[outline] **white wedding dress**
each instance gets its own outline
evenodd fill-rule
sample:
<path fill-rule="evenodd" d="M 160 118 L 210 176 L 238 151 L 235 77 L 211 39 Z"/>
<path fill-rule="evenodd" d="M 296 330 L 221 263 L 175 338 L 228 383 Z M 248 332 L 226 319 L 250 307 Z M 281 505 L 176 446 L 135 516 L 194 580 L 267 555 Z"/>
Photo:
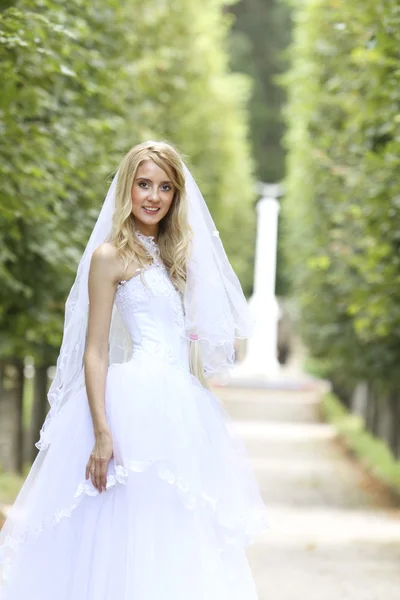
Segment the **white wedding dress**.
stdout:
<path fill-rule="evenodd" d="M 52 425 L 52 443 L 45 449 L 41 450 L 3 528 L 0 538 L 1 600 L 256 600 L 257 594 L 244 548 L 268 527 L 266 512 L 244 443 L 235 431 L 233 422 L 217 398 L 202 386 L 189 370 L 189 342 L 180 334 L 184 316 L 181 296 L 170 280 L 166 269 L 158 257 L 154 237 L 138 235 L 154 258 L 154 263 L 140 274 L 119 284 L 114 301 L 134 343 L 130 361 L 109 366 L 106 385 L 106 413 L 113 437 L 113 457 L 108 468 L 107 491 L 99 493 L 85 476 L 85 468 L 94 443 L 91 416 L 84 388 L 66 403 Z"/>

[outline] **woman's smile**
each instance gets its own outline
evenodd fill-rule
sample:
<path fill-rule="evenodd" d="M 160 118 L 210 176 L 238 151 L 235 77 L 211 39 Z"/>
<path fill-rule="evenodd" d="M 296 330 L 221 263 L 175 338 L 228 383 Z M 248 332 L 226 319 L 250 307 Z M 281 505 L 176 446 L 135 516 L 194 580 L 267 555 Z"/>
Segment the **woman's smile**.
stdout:
<path fill-rule="evenodd" d="M 160 210 L 160 207 L 153 207 L 145 206 L 142 208 L 146 211 L 145 212 L 149 214 L 156 213 Z"/>

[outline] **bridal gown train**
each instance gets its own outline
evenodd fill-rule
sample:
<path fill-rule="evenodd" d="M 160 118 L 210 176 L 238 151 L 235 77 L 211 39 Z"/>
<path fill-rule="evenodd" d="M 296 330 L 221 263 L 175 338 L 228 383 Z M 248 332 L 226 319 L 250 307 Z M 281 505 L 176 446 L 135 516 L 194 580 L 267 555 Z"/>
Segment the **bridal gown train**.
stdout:
<path fill-rule="evenodd" d="M 246 545 L 269 526 L 266 512 L 244 443 L 235 430 L 233 421 L 217 398 L 202 386 L 189 370 L 189 342 L 180 334 L 184 316 L 181 296 L 170 280 L 165 267 L 157 255 L 157 247 L 153 237 L 139 235 L 142 241 L 154 258 L 152 265 L 144 270 L 144 282 L 139 274 L 117 286 L 115 303 L 133 342 L 132 358 L 126 362 L 109 366 L 106 383 L 106 412 L 113 438 L 113 457 L 108 466 L 107 491 L 99 493 L 85 476 L 85 468 L 94 443 L 92 421 L 84 387 L 63 406 L 63 413 L 50 424 L 52 442 L 40 452 L 0 534 L 1 600 L 256 600 L 257 594 L 245 551 Z"/>

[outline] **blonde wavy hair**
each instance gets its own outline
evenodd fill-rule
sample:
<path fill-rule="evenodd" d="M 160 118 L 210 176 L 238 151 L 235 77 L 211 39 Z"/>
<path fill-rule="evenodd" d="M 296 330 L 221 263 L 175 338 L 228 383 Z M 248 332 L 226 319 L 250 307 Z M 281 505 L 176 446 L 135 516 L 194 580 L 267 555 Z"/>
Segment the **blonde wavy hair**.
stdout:
<path fill-rule="evenodd" d="M 146 160 L 151 160 L 166 173 L 173 184 L 175 192 L 171 205 L 167 213 L 159 223 L 159 228 L 157 240 L 161 258 L 175 287 L 184 295 L 186 286 L 186 265 L 190 252 L 190 244 L 192 233 L 188 220 L 188 206 L 185 191 L 185 180 L 181 157 L 172 144 L 162 141 L 150 141 L 135 145 L 126 154 L 120 164 L 116 190 L 115 205 L 112 227 L 111 241 L 117 249 L 117 255 L 121 259 L 126 270 L 134 259 L 143 267 L 149 265 L 149 255 L 135 234 L 136 230 L 135 222 L 132 212 L 132 187 L 139 165 Z M 190 342 L 190 370 L 199 380 L 204 387 L 208 388 L 198 345 L 194 342 Z"/>

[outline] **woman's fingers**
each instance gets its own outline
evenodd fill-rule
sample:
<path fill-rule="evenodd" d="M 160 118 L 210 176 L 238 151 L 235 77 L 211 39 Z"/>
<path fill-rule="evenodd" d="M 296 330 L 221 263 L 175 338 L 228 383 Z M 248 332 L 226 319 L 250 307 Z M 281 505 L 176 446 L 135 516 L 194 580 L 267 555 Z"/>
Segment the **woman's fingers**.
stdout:
<path fill-rule="evenodd" d="M 99 459 L 95 459 L 95 465 L 94 463 L 95 468 L 94 475 L 94 484 L 100 493 L 101 492 L 100 483 L 100 479 L 101 467 Z"/>
<path fill-rule="evenodd" d="M 106 490 L 107 470 L 109 460 L 105 459 L 101 459 L 100 470 L 100 492 L 103 488 L 105 492 Z"/>
<path fill-rule="evenodd" d="M 103 444 L 104 447 L 98 449 L 98 444 L 97 440 L 86 467 L 86 479 L 90 477 L 93 485 L 99 492 L 106 491 L 107 487 L 107 476 L 108 466 L 113 454 L 112 444 L 110 440 L 106 439 Z M 101 458 L 105 456 L 109 458 Z"/>
<path fill-rule="evenodd" d="M 92 458 L 91 464 L 89 468 L 93 485 L 97 488 L 100 493 L 104 489 L 105 492 L 106 490 L 107 474 L 108 460 L 99 458 Z"/>
<path fill-rule="evenodd" d="M 89 475 L 93 485 L 97 488 L 96 481 L 96 461 L 95 457 L 91 454 L 87 467 L 87 474 Z"/>
<path fill-rule="evenodd" d="M 89 460 L 86 466 L 86 472 L 85 474 L 87 480 L 90 477 L 93 483 L 94 460 L 92 456 L 90 456 Z"/>

